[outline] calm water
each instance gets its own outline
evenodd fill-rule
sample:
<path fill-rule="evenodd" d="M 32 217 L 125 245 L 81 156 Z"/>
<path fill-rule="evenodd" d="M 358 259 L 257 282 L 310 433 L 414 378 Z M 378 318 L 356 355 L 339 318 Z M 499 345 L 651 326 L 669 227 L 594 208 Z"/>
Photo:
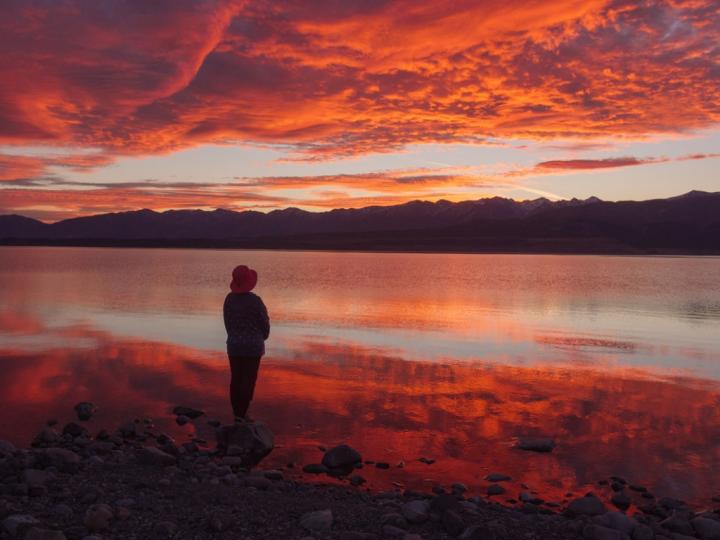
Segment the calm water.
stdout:
<path fill-rule="evenodd" d="M 255 267 L 261 276 L 257 290 L 270 309 L 273 326 L 251 413 L 271 424 L 279 444 L 268 465 L 319 462 L 318 446 L 349 442 L 367 458 L 391 462 L 391 470 L 363 469 L 371 488 L 406 487 L 427 488 L 435 483 L 466 482 L 474 493 L 485 493 L 484 475 L 497 471 L 512 475 L 508 496 L 516 496 L 521 482 L 558 502 L 566 491 L 582 492 L 609 474 L 623 475 L 656 491 L 702 503 L 716 492 L 720 471 L 720 259 L 569 256 L 391 254 L 2 247 L 0 255 L 0 437 L 26 444 L 50 416 L 68 422 L 75 402 L 89 399 L 102 407 L 91 428 L 114 427 L 135 416 L 151 416 L 158 426 L 175 434 L 211 437 L 204 419 L 180 429 L 168 412 L 177 403 L 203 407 L 211 417 L 230 420 L 225 388 L 228 382 L 221 310 L 232 266 L 242 263 Z M 528 454 L 512 448 L 516 436 L 553 435 L 559 444 L 553 454 Z M 421 455 L 438 460 L 431 466 L 416 461 Z"/>

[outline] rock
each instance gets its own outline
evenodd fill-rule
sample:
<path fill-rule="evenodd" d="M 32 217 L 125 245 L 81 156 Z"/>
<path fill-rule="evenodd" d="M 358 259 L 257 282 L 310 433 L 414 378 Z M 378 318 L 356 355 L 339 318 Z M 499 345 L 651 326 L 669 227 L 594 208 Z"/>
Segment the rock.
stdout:
<path fill-rule="evenodd" d="M 324 455 L 322 460 L 322 464 L 329 469 L 349 469 L 353 468 L 355 464 L 361 462 L 362 458 L 359 452 L 347 445 L 341 444 L 327 451 Z"/>
<path fill-rule="evenodd" d="M 343 531 L 339 536 L 339 540 L 378 540 L 378 536 L 373 533 L 362 532 L 356 531 Z"/>
<path fill-rule="evenodd" d="M 323 465 L 319 464 L 307 464 L 302 468 L 303 472 L 311 474 L 327 474 L 329 471 L 329 469 Z"/>
<path fill-rule="evenodd" d="M 653 540 L 654 536 L 655 536 L 652 528 L 644 524 L 637 523 L 634 528 L 632 532 L 632 540 Z"/>
<path fill-rule="evenodd" d="M 402 529 L 406 529 L 409 525 L 408 521 L 400 514 L 396 512 L 391 512 L 382 515 L 380 519 L 381 524 L 386 525 L 386 524 L 394 526 Z"/>
<path fill-rule="evenodd" d="M 583 537 L 589 540 L 629 540 L 629 536 L 626 534 L 616 530 L 598 525 L 588 525 L 583 530 Z"/>
<path fill-rule="evenodd" d="M 3 529 L 13 537 L 20 536 L 23 531 L 35 525 L 39 524 L 38 520 L 32 516 L 27 514 L 15 514 L 9 516 L 2 521 Z"/>
<path fill-rule="evenodd" d="M 64 468 L 64 466 L 69 466 L 78 465 L 80 462 L 80 456 L 76 453 L 70 450 L 62 448 L 48 448 L 43 451 L 42 455 L 56 466 L 60 468 Z"/>
<path fill-rule="evenodd" d="M 23 473 L 23 478 L 25 483 L 30 487 L 36 487 L 45 485 L 46 483 L 54 478 L 54 475 L 50 472 L 42 470 L 34 469 L 26 469 Z"/>
<path fill-rule="evenodd" d="M 350 477 L 350 481 L 351 485 L 355 486 L 359 486 L 365 483 L 366 479 L 360 475 L 354 475 Z"/>
<path fill-rule="evenodd" d="M 491 484 L 487 489 L 487 495 L 490 496 L 500 495 L 506 493 L 506 489 L 502 486 L 498 484 Z"/>
<path fill-rule="evenodd" d="M 170 521 L 159 521 L 153 526 L 153 530 L 156 535 L 162 538 L 167 537 L 174 537 L 177 531 L 177 526 L 174 522 Z"/>
<path fill-rule="evenodd" d="M 634 484 L 630 484 L 628 487 L 632 490 L 634 491 L 643 493 L 648 491 L 646 487 L 639 485 Z"/>
<path fill-rule="evenodd" d="M 595 495 L 590 494 L 583 497 L 578 498 L 572 501 L 569 505 L 567 511 L 570 516 L 578 516 L 583 515 L 592 516 L 604 514 L 607 510 L 604 504 Z"/>
<path fill-rule="evenodd" d="M 188 417 L 183 415 L 180 415 L 176 417 L 176 423 L 181 426 L 185 425 L 191 421 L 192 420 Z"/>
<path fill-rule="evenodd" d="M 451 485 L 451 489 L 453 493 L 453 494 L 457 494 L 459 495 L 463 494 L 469 490 L 465 484 L 456 482 Z"/>
<path fill-rule="evenodd" d="M 428 465 L 432 465 L 436 460 L 431 458 L 421 457 L 417 459 L 419 460 L 417 461 L 424 463 Z"/>
<path fill-rule="evenodd" d="M 12 454 L 17 450 L 15 446 L 9 441 L 0 439 L 0 456 L 8 456 Z"/>
<path fill-rule="evenodd" d="M 113 517 L 112 509 L 106 504 L 94 504 L 87 509 L 85 514 L 83 523 L 86 528 L 91 531 L 102 531 L 110 528 L 110 523 Z"/>
<path fill-rule="evenodd" d="M 720 540 L 720 522 L 701 516 L 702 517 L 697 517 L 691 520 L 691 524 L 701 540 Z"/>
<path fill-rule="evenodd" d="M 383 535 L 387 537 L 394 538 L 403 538 L 408 532 L 403 529 L 399 528 L 392 525 L 384 525 L 382 529 Z"/>
<path fill-rule="evenodd" d="M 401 507 L 400 510 L 404 518 L 411 523 L 423 523 L 428 519 L 430 510 L 430 504 L 424 500 L 415 500 L 404 503 Z"/>
<path fill-rule="evenodd" d="M 267 470 L 263 472 L 264 477 L 270 480 L 276 481 L 280 481 L 284 479 L 284 476 L 281 470 Z"/>
<path fill-rule="evenodd" d="M 386 462 L 376 462 L 375 466 L 376 468 L 386 470 L 390 468 L 390 464 Z"/>
<path fill-rule="evenodd" d="M 694 535 L 695 530 L 689 520 L 683 515 L 674 512 L 671 516 L 660 522 L 660 526 L 670 531 L 690 536 Z"/>
<path fill-rule="evenodd" d="M 333 515 L 330 509 L 325 510 L 310 512 L 303 515 L 300 520 L 300 525 L 305 529 L 311 531 L 328 531 L 331 529 L 333 521 Z"/>
<path fill-rule="evenodd" d="M 630 507 L 632 501 L 630 497 L 625 490 L 623 490 L 614 493 L 611 498 L 611 503 L 621 510 L 624 510 Z"/>
<path fill-rule="evenodd" d="M 423 540 L 422 536 L 418 534 L 410 533 L 406 533 L 402 538 L 402 540 Z"/>
<path fill-rule="evenodd" d="M 62 531 L 45 529 L 36 527 L 33 527 L 29 529 L 24 537 L 24 540 L 66 540 L 66 536 Z"/>
<path fill-rule="evenodd" d="M 58 431 L 49 426 L 45 426 L 36 436 L 32 442 L 32 446 L 41 446 L 53 444 L 57 442 L 60 438 Z"/>
<path fill-rule="evenodd" d="M 183 416 L 187 417 L 191 419 L 195 419 L 205 414 L 205 412 L 201 410 L 190 407 L 184 406 L 176 406 L 172 411 L 174 415 L 179 416 Z"/>
<path fill-rule="evenodd" d="M 73 515 L 73 511 L 71 507 L 63 503 L 59 503 L 52 508 L 51 513 L 58 518 L 63 519 L 70 519 Z"/>
<path fill-rule="evenodd" d="M 492 473 L 487 475 L 484 479 L 490 482 L 497 483 L 495 482 L 510 481 L 513 479 L 511 477 L 505 474 L 499 473 Z"/>
<path fill-rule="evenodd" d="M 136 451 L 136 458 L 141 464 L 159 466 L 175 465 L 177 461 L 175 457 L 155 447 L 151 447 L 142 447 Z"/>
<path fill-rule="evenodd" d="M 430 502 L 430 508 L 432 512 L 441 516 L 443 515 L 445 511 L 449 509 L 453 510 L 457 510 L 460 506 L 458 499 L 455 496 L 447 494 L 440 494 L 432 499 Z"/>
<path fill-rule="evenodd" d="M 74 422 L 70 422 L 64 426 L 63 431 L 62 430 L 63 435 L 68 435 L 74 438 L 80 437 L 84 435 L 89 435 L 89 432 L 82 426 Z"/>
<path fill-rule="evenodd" d="M 555 448 L 556 444 L 552 438 L 534 437 L 523 437 L 518 440 L 516 447 L 523 450 L 538 452 L 550 452 Z"/>
<path fill-rule="evenodd" d="M 452 510 L 448 510 L 443 513 L 442 520 L 443 526 L 450 536 L 456 537 L 460 535 L 463 531 L 465 527 L 465 524 L 461 516 L 456 512 Z"/>
<path fill-rule="evenodd" d="M 77 416 L 80 421 L 86 421 L 90 419 L 98 410 L 97 406 L 90 402 L 81 402 L 76 404 L 74 408 Z"/>
<path fill-rule="evenodd" d="M 635 520 L 620 512 L 612 511 L 601 515 L 596 516 L 593 518 L 593 522 L 598 525 L 616 530 L 626 534 L 631 534 L 637 524 Z"/>
<path fill-rule="evenodd" d="M 246 480 L 246 486 L 253 487 L 259 490 L 265 491 L 270 487 L 272 483 L 268 478 L 262 477 L 249 476 Z"/>
<path fill-rule="evenodd" d="M 250 423 L 246 423 L 222 426 L 217 431 L 217 443 L 219 452 L 225 452 L 228 448 L 232 446 L 237 455 L 243 458 L 243 466 L 248 468 L 253 467 L 260 463 L 274 448 L 274 437 L 272 432 L 264 423 L 257 421 Z"/>
<path fill-rule="evenodd" d="M 487 525 L 483 524 L 484 525 L 477 525 L 471 526 L 464 530 L 460 536 L 460 540 L 496 540 L 497 536 L 496 536 L 494 531 Z"/>

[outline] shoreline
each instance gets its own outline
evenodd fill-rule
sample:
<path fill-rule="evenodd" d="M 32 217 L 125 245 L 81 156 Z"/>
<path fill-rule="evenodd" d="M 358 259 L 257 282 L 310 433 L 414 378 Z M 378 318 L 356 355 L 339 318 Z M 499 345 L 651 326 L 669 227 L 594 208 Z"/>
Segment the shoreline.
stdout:
<path fill-rule="evenodd" d="M 284 470 L 263 470 L 261 461 L 273 450 L 272 434 L 262 422 L 222 427 L 215 421 L 207 421 L 218 429 L 218 442 L 196 439 L 181 444 L 156 429 L 150 419 L 134 419 L 112 432 L 102 430 L 93 437 L 82 424 L 93 414 L 94 404 L 77 405 L 78 420 L 60 428 L 51 424 L 43 427 L 30 448 L 20 449 L 0 440 L 0 538 L 95 540 L 103 538 L 275 538 L 363 540 L 398 538 L 405 540 L 460 538 L 464 540 L 543 539 L 652 540 L 716 539 L 720 533 L 720 498 L 713 498 L 714 510 L 692 509 L 682 501 L 648 494 L 646 489 L 616 477 L 599 482 L 598 491 L 613 489 L 612 504 L 607 505 L 595 494 L 572 494 L 561 504 L 542 501 L 540 493 L 522 492 L 515 507 L 494 502 L 490 489 L 484 496 L 467 492 L 467 487 L 457 482 L 425 492 L 399 489 L 373 493 L 361 489 L 363 461 L 358 453 L 343 445 L 326 451 L 322 464 L 288 464 Z M 308 474 L 328 474 L 346 483 L 328 484 L 293 478 L 299 466 Z M 179 406 L 174 410 L 178 424 L 203 415 L 203 411 Z M 505 474 L 493 473 L 488 479 L 496 496 L 504 492 Z"/>
<path fill-rule="evenodd" d="M 720 251 L 714 250 L 618 249 L 597 250 L 549 249 L 506 250 L 496 249 L 461 249 L 454 250 L 445 248 L 405 249 L 396 247 L 384 248 L 355 247 L 351 246 L 313 247 L 293 244 L 273 246 L 262 243 L 222 241 L 214 242 L 131 240 L 126 242 L 94 240 L 60 241 L 43 241 L 0 239 L 0 247 L 42 247 L 61 248 L 65 247 L 84 248 L 184 250 L 239 251 L 247 251 L 329 253 L 392 254 L 474 255 L 532 255 L 579 256 L 638 257 L 679 258 L 683 257 L 692 258 L 699 257 L 716 258 L 720 257 Z"/>

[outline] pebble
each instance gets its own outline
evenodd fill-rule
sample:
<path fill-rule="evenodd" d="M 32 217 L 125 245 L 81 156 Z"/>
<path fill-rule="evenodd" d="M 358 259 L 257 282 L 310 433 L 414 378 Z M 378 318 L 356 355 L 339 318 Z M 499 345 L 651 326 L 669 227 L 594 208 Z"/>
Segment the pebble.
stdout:
<path fill-rule="evenodd" d="M 176 417 L 176 423 L 181 426 L 188 424 L 191 420 L 188 416 L 182 415 L 180 415 Z"/>
<path fill-rule="evenodd" d="M 161 537 L 173 537 L 177 530 L 177 526 L 174 522 L 165 520 L 167 521 L 161 521 L 156 523 L 153 528 L 155 534 Z"/>
<path fill-rule="evenodd" d="M 339 535 L 339 540 L 378 540 L 378 536 L 376 534 L 372 533 L 356 531 L 344 531 Z"/>
<path fill-rule="evenodd" d="M 400 509 L 403 516 L 409 523 L 422 523 L 428 519 L 430 510 L 430 506 L 428 502 L 424 500 L 413 500 L 403 504 Z"/>
<path fill-rule="evenodd" d="M 32 469 L 26 469 L 23 473 L 23 478 L 25 483 L 27 483 L 29 487 L 33 487 L 42 486 L 46 483 L 54 478 L 53 474 L 44 470 Z"/>
<path fill-rule="evenodd" d="M 81 402 L 76 404 L 74 408 L 77 416 L 80 421 L 86 421 L 90 419 L 98 410 L 97 406 L 90 402 Z"/>
<path fill-rule="evenodd" d="M 496 482 L 511 481 L 512 479 L 511 477 L 505 474 L 499 473 L 492 473 L 487 475 L 484 479 L 491 482 Z"/>
<path fill-rule="evenodd" d="M 677 514 L 674 514 L 660 522 L 660 526 L 670 531 L 690 536 L 694 535 L 695 530 L 689 520 L 681 515 Z"/>
<path fill-rule="evenodd" d="M 691 524 L 701 540 L 720 540 L 720 522 L 701 516 L 702 517 L 697 517 L 691 520 Z"/>
<path fill-rule="evenodd" d="M 456 512 L 452 510 L 448 510 L 444 512 L 442 518 L 442 522 L 445 529 L 451 536 L 455 537 L 460 535 L 464 529 L 465 525 L 463 520 L 461 516 Z"/>
<path fill-rule="evenodd" d="M 31 527 L 24 536 L 24 540 L 66 540 L 66 536 L 62 531 L 46 529 L 35 527 Z"/>
<path fill-rule="evenodd" d="M 174 465 L 177 461 L 175 457 L 155 447 L 146 446 L 139 449 L 136 453 L 136 457 L 140 463 L 148 465 Z"/>
<path fill-rule="evenodd" d="M 382 529 L 384 535 L 393 538 L 404 538 L 407 532 L 406 530 L 396 527 L 392 525 L 384 525 Z"/>
<path fill-rule="evenodd" d="M 421 457 L 417 460 L 420 462 L 424 463 L 428 465 L 434 464 L 436 460 L 431 458 Z"/>
<path fill-rule="evenodd" d="M 325 466 L 321 464 L 308 464 L 303 467 L 303 472 L 311 474 L 319 474 L 328 473 L 329 469 Z"/>
<path fill-rule="evenodd" d="M 588 525 L 583 530 L 583 537 L 589 540 L 627 540 L 629 537 L 625 534 L 619 531 L 598 525 Z"/>
<path fill-rule="evenodd" d="M 637 524 L 635 520 L 620 512 L 615 511 L 611 511 L 593 518 L 593 522 L 598 525 L 616 530 L 626 534 L 631 534 Z"/>
<path fill-rule="evenodd" d="M 184 416 L 190 419 L 194 419 L 199 417 L 205 414 L 202 410 L 184 406 L 176 406 L 173 410 L 173 414 L 177 416 Z"/>
<path fill-rule="evenodd" d="M 73 516 L 73 511 L 71 507 L 65 504 L 61 503 L 56 505 L 52 508 L 51 513 L 55 516 L 61 519 L 67 519 Z"/>
<path fill-rule="evenodd" d="M 93 531 L 99 531 L 108 529 L 110 526 L 110 522 L 113 517 L 113 511 L 107 504 L 96 504 L 89 507 L 86 511 L 83 523 L 88 530 Z"/>
<path fill-rule="evenodd" d="M 350 481 L 351 485 L 355 486 L 359 486 L 365 483 L 366 479 L 360 475 L 354 475 L 350 477 Z"/>
<path fill-rule="evenodd" d="M 632 501 L 630 497 L 625 490 L 619 491 L 613 494 L 611 498 L 611 503 L 621 510 L 628 509 Z"/>
<path fill-rule="evenodd" d="M 487 489 L 487 495 L 490 496 L 500 495 L 506 493 L 506 489 L 502 486 L 499 484 L 491 484 Z"/>
<path fill-rule="evenodd" d="M 567 510 L 569 514 L 573 516 L 578 515 L 584 515 L 591 516 L 603 514 L 607 511 L 605 506 L 595 495 L 590 494 L 576 499 L 575 499 L 570 503 Z"/>
<path fill-rule="evenodd" d="M 376 462 L 375 465 L 376 468 L 385 470 L 390 468 L 390 464 L 386 462 Z"/>
<path fill-rule="evenodd" d="M 653 540 L 655 534 L 651 527 L 641 523 L 637 523 L 634 528 L 632 534 L 632 540 Z"/>
<path fill-rule="evenodd" d="M 542 437 L 523 437 L 518 440 L 516 447 L 523 450 L 538 452 L 551 452 L 556 446 L 554 439 Z"/>
<path fill-rule="evenodd" d="M 2 526 L 4 530 L 14 537 L 24 528 L 39 524 L 38 520 L 32 516 L 27 514 L 15 514 L 5 518 L 2 522 Z"/>
<path fill-rule="evenodd" d="M 315 511 L 304 514 L 300 519 L 300 524 L 304 529 L 312 531 L 328 531 L 331 529 L 333 522 L 333 515 L 330 509 Z"/>
<path fill-rule="evenodd" d="M 451 489 L 454 494 L 460 494 L 460 495 L 465 493 L 468 491 L 468 487 L 464 484 L 462 483 L 456 482 L 451 485 Z"/>

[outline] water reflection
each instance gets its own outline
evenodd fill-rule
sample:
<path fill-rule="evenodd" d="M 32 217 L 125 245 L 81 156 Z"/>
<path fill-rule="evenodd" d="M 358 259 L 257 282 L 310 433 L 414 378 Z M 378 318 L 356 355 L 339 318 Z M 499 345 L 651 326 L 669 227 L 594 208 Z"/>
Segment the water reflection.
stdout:
<path fill-rule="evenodd" d="M 308 340 L 294 344 L 292 357 L 269 356 L 262 364 L 253 414 L 270 422 L 281 446 L 271 456 L 269 465 L 317 462 L 321 456 L 316 446 L 348 442 L 358 448 L 366 458 L 406 464 L 384 472 L 368 466 L 363 472 L 375 489 L 391 488 L 393 481 L 411 488 L 426 488 L 434 482 L 464 481 L 474 492 L 484 491 L 486 473 L 498 470 L 513 475 L 515 488 L 522 481 L 558 502 L 566 491 L 588 490 L 594 482 L 611 474 L 624 475 L 657 491 L 700 501 L 710 495 L 708 481 L 720 467 L 720 453 L 713 450 L 720 435 L 720 384 L 687 377 L 659 376 L 640 370 L 605 365 L 564 367 L 537 364 L 529 367 L 452 361 L 435 362 L 409 361 L 384 350 L 350 342 L 332 344 Z M 3 376 L 0 380 L 0 435 L 27 444 L 50 414 L 59 414 L 61 422 L 71 419 L 71 407 L 80 400 L 94 401 L 102 407 L 91 428 L 114 427 L 135 416 L 151 416 L 160 428 L 185 438 L 186 434 L 212 435 L 204 421 L 180 428 L 168 412 L 177 403 L 204 407 L 210 416 L 230 420 L 227 398 L 228 372 L 223 354 L 167 343 L 118 338 L 86 326 L 57 329 L 57 333 L 77 341 L 78 346 L 49 347 L 43 350 L 0 349 Z M 556 437 L 560 446 L 550 455 L 527 454 L 510 448 L 516 436 L 545 434 Z M 9 325 L 19 333 L 32 332 L 32 324 Z M 430 467 L 417 461 L 423 455 L 438 460 Z"/>

